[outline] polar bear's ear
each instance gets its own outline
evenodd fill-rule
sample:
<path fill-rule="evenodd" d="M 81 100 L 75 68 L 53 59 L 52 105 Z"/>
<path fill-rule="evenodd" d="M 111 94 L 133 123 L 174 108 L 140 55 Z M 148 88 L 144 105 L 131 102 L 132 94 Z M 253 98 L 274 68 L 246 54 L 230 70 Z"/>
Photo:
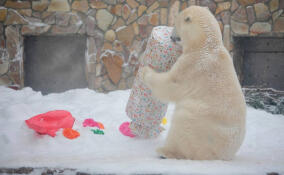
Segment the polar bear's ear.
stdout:
<path fill-rule="evenodd" d="M 191 19 L 188 15 L 185 19 L 185 22 L 189 23 L 190 21 L 191 23 Z"/>

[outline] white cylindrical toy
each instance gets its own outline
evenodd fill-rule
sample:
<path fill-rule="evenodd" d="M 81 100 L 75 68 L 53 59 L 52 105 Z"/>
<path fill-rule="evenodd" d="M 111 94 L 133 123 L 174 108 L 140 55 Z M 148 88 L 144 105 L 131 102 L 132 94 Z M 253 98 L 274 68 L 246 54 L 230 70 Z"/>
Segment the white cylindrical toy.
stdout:
<path fill-rule="evenodd" d="M 176 61 L 182 50 L 181 46 L 171 41 L 170 37 L 173 29 L 172 27 L 160 26 L 153 28 L 151 35 L 148 40 L 147 46 L 145 51 L 140 62 L 140 66 L 133 85 L 126 109 L 126 113 L 131 120 L 130 126 L 131 132 L 137 136 L 142 138 L 146 138 L 157 137 L 164 129 L 160 126 L 162 118 L 165 116 L 167 109 L 167 104 L 163 103 L 154 97 L 153 97 L 150 89 L 142 82 L 141 77 L 141 73 L 140 68 L 144 66 L 149 66 L 158 72 L 165 72 L 169 70 Z"/>

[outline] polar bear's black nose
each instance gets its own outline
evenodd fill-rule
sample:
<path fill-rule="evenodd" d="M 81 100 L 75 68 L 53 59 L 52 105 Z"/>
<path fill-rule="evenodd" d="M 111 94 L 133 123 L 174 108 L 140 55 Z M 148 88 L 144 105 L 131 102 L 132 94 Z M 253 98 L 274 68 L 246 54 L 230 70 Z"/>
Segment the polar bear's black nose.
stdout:
<path fill-rule="evenodd" d="M 174 37 L 172 36 L 170 37 L 173 42 L 181 41 L 180 37 Z"/>

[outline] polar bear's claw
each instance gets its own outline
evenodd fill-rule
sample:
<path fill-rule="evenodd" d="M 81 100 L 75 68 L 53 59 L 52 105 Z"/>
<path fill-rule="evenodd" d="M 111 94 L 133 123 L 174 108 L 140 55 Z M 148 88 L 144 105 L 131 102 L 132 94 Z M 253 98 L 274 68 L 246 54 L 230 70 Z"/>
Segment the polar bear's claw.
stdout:
<path fill-rule="evenodd" d="M 160 159 L 167 159 L 167 158 L 163 156 L 159 156 Z"/>
<path fill-rule="evenodd" d="M 171 158 L 177 158 L 172 152 L 168 151 L 165 147 L 160 147 L 162 148 L 159 148 L 155 151 L 159 154 L 160 158 L 164 159 Z"/>

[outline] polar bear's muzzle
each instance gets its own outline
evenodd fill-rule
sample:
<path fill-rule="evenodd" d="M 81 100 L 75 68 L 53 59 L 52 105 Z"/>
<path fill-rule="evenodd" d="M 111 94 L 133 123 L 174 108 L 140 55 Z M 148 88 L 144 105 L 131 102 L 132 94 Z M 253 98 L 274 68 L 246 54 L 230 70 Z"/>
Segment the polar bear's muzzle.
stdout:
<path fill-rule="evenodd" d="M 170 37 L 173 42 L 181 41 L 180 37 L 174 37 L 172 36 Z"/>
<path fill-rule="evenodd" d="M 181 41 L 181 39 L 178 35 L 176 31 L 175 26 L 172 32 L 171 37 L 170 37 L 173 42 L 177 42 Z"/>

